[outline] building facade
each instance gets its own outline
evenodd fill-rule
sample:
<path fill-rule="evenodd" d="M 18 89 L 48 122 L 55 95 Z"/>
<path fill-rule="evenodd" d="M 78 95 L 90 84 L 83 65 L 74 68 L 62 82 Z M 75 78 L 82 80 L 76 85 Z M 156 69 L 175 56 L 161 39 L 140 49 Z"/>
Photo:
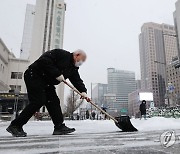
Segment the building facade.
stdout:
<path fill-rule="evenodd" d="M 176 31 L 177 37 L 178 52 L 179 58 L 180 60 L 180 0 L 178 0 L 175 5 L 176 9 L 174 13 L 174 23 Z"/>
<path fill-rule="evenodd" d="M 24 59 L 18 59 L 14 56 L 13 52 L 12 54 L 1 39 L 0 40 L 0 92 L 7 92 L 10 90 L 17 90 L 21 93 L 25 93 L 27 92 L 23 77 L 25 70 L 26 70 L 29 63 L 29 61 Z"/>
<path fill-rule="evenodd" d="M 135 78 L 135 73 L 130 71 L 118 70 L 117 70 L 114 68 L 109 68 L 107 69 L 108 77 L 108 93 L 113 94 L 115 94 L 116 98 L 116 103 L 114 104 L 114 108 L 116 108 L 118 112 L 121 112 L 121 114 L 127 114 L 128 110 L 128 94 L 132 92 L 136 89 Z"/>
<path fill-rule="evenodd" d="M 167 66 L 167 77 L 168 83 L 169 85 L 167 89 L 168 91 L 169 105 L 172 106 L 180 105 L 180 68 L 176 68 L 175 69 L 174 64 L 173 62 L 176 61 L 178 61 L 178 58 L 174 59 L 174 61 L 173 60 L 172 63 Z"/>
<path fill-rule="evenodd" d="M 92 93 L 92 99 L 94 102 L 100 106 L 103 104 L 104 104 L 104 95 L 107 94 L 108 90 L 108 85 L 107 84 L 97 83 L 95 87 L 93 88 Z"/>
<path fill-rule="evenodd" d="M 32 39 L 30 54 L 30 63 L 34 62 L 37 58 L 45 52 L 52 49 L 59 48 L 63 48 L 63 44 L 64 26 L 64 18 L 66 6 L 64 2 L 64 0 L 38 0 L 36 1 L 35 14 L 34 22 L 33 26 Z"/>
<path fill-rule="evenodd" d="M 30 53 L 30 63 L 32 63 L 45 52 L 52 49 L 59 48 L 63 48 L 63 44 L 64 26 L 64 19 L 66 7 L 64 0 L 38 0 L 36 1 L 35 14 L 33 26 L 32 39 Z M 63 110 L 64 106 L 63 108 L 64 100 L 64 85 L 62 82 L 61 84 L 57 86 L 57 93 L 61 101 L 61 106 Z"/>
<path fill-rule="evenodd" d="M 21 93 L 27 93 L 26 84 L 25 86 L 24 77 L 24 73 L 28 66 L 29 62 L 28 60 L 16 58 L 13 56 L 12 58 L 10 55 L 8 66 L 8 70 L 7 83 L 10 89 L 11 90 L 15 91 L 16 90 Z"/>
<path fill-rule="evenodd" d="M 7 80 L 8 72 L 8 61 L 10 52 L 6 45 L 4 43 L 0 37 L 0 90 L 1 92 L 9 90 L 9 88 L 7 84 L 8 78 Z"/>
<path fill-rule="evenodd" d="M 108 94 L 104 94 L 104 106 L 102 107 L 107 107 L 109 113 L 110 112 L 118 112 L 118 107 L 116 103 L 116 94 L 114 94 L 106 93 Z"/>
<path fill-rule="evenodd" d="M 141 80 L 137 80 L 135 81 L 136 83 L 136 90 L 140 90 L 141 88 Z"/>
<path fill-rule="evenodd" d="M 25 19 L 24 23 L 24 27 L 22 40 L 21 47 L 20 58 L 23 59 L 29 59 L 29 54 L 31 46 L 32 36 L 33 27 L 33 23 L 35 15 L 35 5 L 29 4 L 27 4 L 26 9 Z"/>
<path fill-rule="evenodd" d="M 159 107 L 164 105 L 165 101 L 166 86 L 167 82 L 166 71 L 166 65 L 168 65 L 171 61 L 173 57 L 177 56 L 178 51 L 177 48 L 177 41 L 175 35 L 176 35 L 174 26 L 169 25 L 165 24 L 150 23 L 146 23 L 142 26 L 141 30 L 141 34 L 139 36 L 140 62 L 141 72 L 141 89 L 153 91 L 154 99 L 155 106 Z"/>

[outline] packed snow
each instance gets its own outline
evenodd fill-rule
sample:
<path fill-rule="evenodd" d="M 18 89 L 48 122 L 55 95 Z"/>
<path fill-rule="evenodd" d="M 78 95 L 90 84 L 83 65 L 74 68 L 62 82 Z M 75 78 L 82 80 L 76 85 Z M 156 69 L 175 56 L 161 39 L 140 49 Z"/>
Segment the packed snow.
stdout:
<path fill-rule="evenodd" d="M 74 132 L 74 134 L 87 133 L 100 133 L 107 132 L 119 131 L 119 130 L 115 125 L 113 121 L 109 120 L 81 120 L 79 121 L 65 121 L 65 122 L 68 127 L 72 127 L 76 128 L 76 132 Z M 131 119 L 132 124 L 141 132 L 151 131 L 164 130 L 173 130 L 180 129 L 180 119 L 168 118 L 158 117 L 154 117 L 146 120 L 142 119 L 143 120 L 135 119 Z M 40 135 L 51 134 L 53 131 L 53 125 L 51 121 L 30 121 L 24 126 L 24 130 L 29 134 L 27 135 Z M 0 122 L 0 136 L 9 136 L 10 134 L 6 132 L 5 128 L 8 126 L 9 122 Z"/>

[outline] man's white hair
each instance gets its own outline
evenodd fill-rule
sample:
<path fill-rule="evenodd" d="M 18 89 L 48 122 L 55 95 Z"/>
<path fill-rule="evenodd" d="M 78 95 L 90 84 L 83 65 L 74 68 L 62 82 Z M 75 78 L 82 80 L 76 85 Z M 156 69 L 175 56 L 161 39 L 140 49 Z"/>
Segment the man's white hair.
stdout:
<path fill-rule="evenodd" d="M 76 50 L 72 53 L 76 54 L 74 55 L 81 54 L 85 56 L 86 56 L 86 54 L 83 50 L 79 49 Z"/>

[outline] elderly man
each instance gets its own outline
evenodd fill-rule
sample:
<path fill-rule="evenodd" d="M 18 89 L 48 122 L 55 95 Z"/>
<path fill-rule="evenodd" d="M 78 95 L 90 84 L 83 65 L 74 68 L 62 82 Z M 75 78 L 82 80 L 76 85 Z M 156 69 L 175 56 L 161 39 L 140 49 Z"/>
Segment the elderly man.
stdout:
<path fill-rule="evenodd" d="M 88 101 L 91 101 L 87 96 L 87 90 L 78 72 L 79 67 L 85 62 L 86 58 L 85 52 L 81 50 L 78 50 L 72 53 L 66 51 L 61 49 L 57 49 L 45 52 L 41 57 L 28 67 L 24 74 L 24 78 L 27 89 L 29 101 L 30 102 L 16 119 L 12 121 L 10 125 L 6 130 L 14 136 L 19 137 L 24 137 L 28 135 L 23 129 L 23 125 L 26 124 L 36 111 L 37 111 L 44 105 L 45 105 L 51 117 L 54 124 L 54 130 L 53 135 L 59 135 L 71 133 L 76 130 L 73 128 L 69 128 L 63 123 L 64 119 L 62 113 L 60 105 L 60 101 L 56 93 L 54 84 L 55 86 L 64 80 L 68 78 L 75 87 L 81 92 L 83 97 Z"/>

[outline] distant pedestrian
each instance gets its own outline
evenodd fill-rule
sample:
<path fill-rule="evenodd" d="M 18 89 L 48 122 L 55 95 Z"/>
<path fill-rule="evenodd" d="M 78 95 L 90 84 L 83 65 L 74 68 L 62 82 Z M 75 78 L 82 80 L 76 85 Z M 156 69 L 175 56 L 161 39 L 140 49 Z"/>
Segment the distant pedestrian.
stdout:
<path fill-rule="evenodd" d="M 89 111 L 87 109 L 86 114 L 86 119 L 89 119 Z"/>
<path fill-rule="evenodd" d="M 77 120 L 81 119 L 80 118 L 79 114 L 77 112 Z"/>
<path fill-rule="evenodd" d="M 96 113 L 93 111 L 91 114 L 93 120 L 95 120 Z"/>
<path fill-rule="evenodd" d="M 107 109 L 102 103 L 101 108 L 102 110 L 106 112 L 106 108 Z M 101 114 L 102 114 L 104 118 L 102 119 L 106 120 L 107 117 L 106 114 L 105 115 L 102 111 Z"/>
<path fill-rule="evenodd" d="M 146 101 L 144 99 L 140 105 L 140 108 L 139 109 L 141 114 L 140 121 L 142 118 L 143 115 L 145 120 L 146 120 Z"/>

